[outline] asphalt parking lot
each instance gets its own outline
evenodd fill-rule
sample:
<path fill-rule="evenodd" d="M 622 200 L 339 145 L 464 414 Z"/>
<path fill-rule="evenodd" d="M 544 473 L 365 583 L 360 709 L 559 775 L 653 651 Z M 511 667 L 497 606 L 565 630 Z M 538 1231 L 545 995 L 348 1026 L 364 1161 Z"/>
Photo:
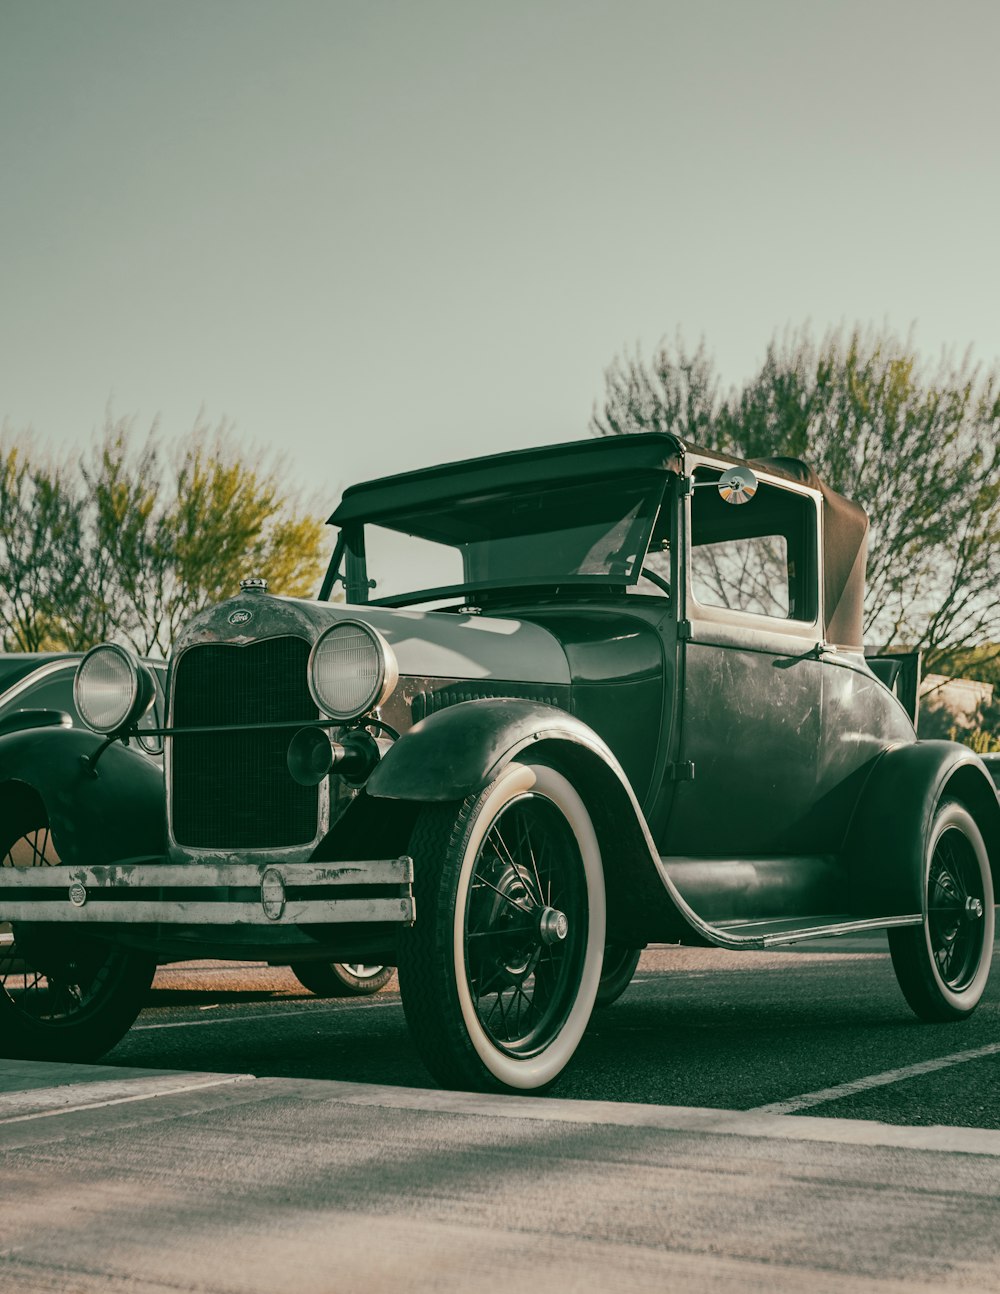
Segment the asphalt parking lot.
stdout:
<path fill-rule="evenodd" d="M 619 1003 L 596 1014 L 574 1064 L 553 1092 L 561 1098 L 747 1110 L 835 1091 L 802 1108 L 812 1114 L 904 1124 L 1000 1128 L 1000 972 L 996 972 L 977 1013 L 961 1024 L 929 1025 L 917 1022 L 899 993 L 881 934 L 847 943 L 823 940 L 799 952 L 737 954 L 707 949 L 654 948 L 645 952 L 634 982 Z M 161 968 L 148 1009 L 108 1059 L 116 1064 L 424 1087 L 433 1086 L 411 1046 L 395 985 L 375 997 L 357 1000 L 319 1000 L 305 993 L 286 969 L 219 965 L 212 968 L 178 966 Z M 919 1066 L 934 1066 L 874 1085 L 869 1079 Z M 942 1062 L 959 1054 L 983 1051 L 969 1060 Z"/>
<path fill-rule="evenodd" d="M 1 1291 L 209 1291 L 214 1294 L 373 1290 L 502 1290 L 539 1286 L 557 1290 L 1000 1290 L 1000 1133 L 996 1110 L 1000 1053 L 1000 982 L 991 983 L 979 1012 L 962 1026 L 923 1026 L 908 1015 L 879 942 L 768 955 L 649 949 L 626 997 L 595 1019 L 576 1064 L 552 1096 L 525 1098 L 443 1093 L 431 1088 L 409 1043 L 397 994 L 346 1002 L 311 998 L 284 969 L 227 965 L 163 967 L 138 1025 L 99 1067 L 8 1063 L 0 1071 Z"/>

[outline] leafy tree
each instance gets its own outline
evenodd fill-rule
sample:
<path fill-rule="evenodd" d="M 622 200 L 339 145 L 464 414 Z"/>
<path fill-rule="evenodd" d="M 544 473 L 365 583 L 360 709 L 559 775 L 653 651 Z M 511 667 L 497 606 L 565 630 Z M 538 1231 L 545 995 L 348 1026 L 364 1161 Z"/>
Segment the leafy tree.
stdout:
<path fill-rule="evenodd" d="M 740 388 L 723 395 L 716 370 L 702 343 L 692 351 L 682 341 L 661 345 L 648 364 L 637 357 L 616 360 L 607 371 L 605 401 L 592 417 L 592 431 L 604 435 L 664 429 L 700 445 L 751 458 L 779 454 L 803 458 L 832 486 L 864 505 L 871 519 L 865 630 L 870 641 L 923 647 L 927 668 L 944 672 L 961 653 L 992 642 L 994 659 L 1000 655 L 1000 600 L 995 593 L 1000 579 L 1000 373 L 944 357 L 935 368 L 922 363 L 908 340 L 888 334 L 831 333 L 818 345 L 805 328 L 770 343 L 761 369 Z"/>
<path fill-rule="evenodd" d="M 77 497 L 65 476 L 44 459 L 31 462 L 25 440 L 9 440 L 0 446 L 0 631 L 4 645 L 12 650 L 35 651 L 62 647 L 66 636 L 65 609 L 73 604 L 83 580 L 83 549 Z"/>
<path fill-rule="evenodd" d="M 74 467 L 55 471 L 25 437 L 4 436 L 0 446 L 0 628 L 5 644 L 21 651 L 48 648 L 82 650 L 106 638 L 126 643 L 142 654 L 165 654 L 185 620 L 209 604 L 234 594 L 242 574 L 264 573 L 272 592 L 294 596 L 311 596 L 320 581 L 326 544 L 322 522 L 303 513 L 300 497 L 282 487 L 275 467 L 239 452 L 226 423 L 212 429 L 200 423 L 172 452 L 164 448 L 156 422 L 143 441 L 136 436 L 135 419 L 108 417 L 99 443 Z"/>

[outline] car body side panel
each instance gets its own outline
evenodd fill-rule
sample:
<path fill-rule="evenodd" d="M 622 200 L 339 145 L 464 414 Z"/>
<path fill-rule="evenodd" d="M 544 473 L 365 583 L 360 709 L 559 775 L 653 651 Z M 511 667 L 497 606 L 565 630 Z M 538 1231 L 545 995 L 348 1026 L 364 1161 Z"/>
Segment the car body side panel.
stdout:
<path fill-rule="evenodd" d="M 840 852 L 851 816 L 876 763 L 887 749 L 913 744 L 916 739 L 911 720 L 896 697 L 881 683 L 864 663 L 860 653 L 854 658 L 839 653 L 822 659 L 822 720 L 816 772 L 817 779 L 811 810 L 811 835 L 833 852 Z"/>
<path fill-rule="evenodd" d="M 659 755 L 666 745 L 673 671 L 673 653 L 666 657 L 663 643 L 672 639 L 672 621 L 666 601 L 645 598 L 646 614 L 623 614 L 620 608 L 533 612 L 522 610 L 518 614 L 546 627 L 562 645 L 568 659 L 572 681 L 572 713 L 605 741 L 626 773 L 640 803 L 647 804 Z"/>
<path fill-rule="evenodd" d="M 144 754 L 116 743 L 104 751 L 93 774 L 86 763 L 102 743 L 98 735 L 78 729 L 50 727 L 14 733 L 0 739 L 0 785 L 5 797 L 14 800 L 28 788 L 36 792 L 44 803 L 55 848 L 64 863 L 91 865 L 113 862 L 129 857 L 163 855 L 166 849 L 164 784 L 160 765 Z"/>
<path fill-rule="evenodd" d="M 826 852 L 809 819 L 815 792 L 821 731 L 822 663 L 798 654 L 794 640 L 778 640 L 772 648 L 741 648 L 739 636 L 713 629 L 702 639 L 685 643 L 681 759 L 691 765 L 692 778 L 679 784 L 664 839 L 657 842 L 664 854 L 730 857 L 734 856 Z"/>

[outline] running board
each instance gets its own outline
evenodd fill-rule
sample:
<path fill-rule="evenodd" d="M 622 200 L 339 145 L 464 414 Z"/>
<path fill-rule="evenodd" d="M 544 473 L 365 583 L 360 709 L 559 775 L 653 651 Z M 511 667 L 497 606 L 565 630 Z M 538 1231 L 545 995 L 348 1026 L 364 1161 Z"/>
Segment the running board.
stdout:
<path fill-rule="evenodd" d="M 815 939 L 833 937 L 892 928 L 916 926 L 922 923 L 922 915 L 918 913 L 900 916 L 857 919 L 848 915 L 825 919 L 817 917 L 795 920 L 781 919 L 734 923 L 730 922 L 719 923 L 711 933 L 722 937 L 711 940 L 729 948 L 740 947 L 750 950 L 771 948 Z"/>

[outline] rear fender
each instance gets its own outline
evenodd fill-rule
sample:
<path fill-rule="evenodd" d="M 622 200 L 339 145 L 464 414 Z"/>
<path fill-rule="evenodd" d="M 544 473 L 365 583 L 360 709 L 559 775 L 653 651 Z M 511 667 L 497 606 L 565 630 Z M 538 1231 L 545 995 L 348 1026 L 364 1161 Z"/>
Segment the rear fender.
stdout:
<path fill-rule="evenodd" d="M 856 916 L 912 915 L 923 911 L 925 850 L 935 812 L 943 799 L 958 799 L 976 820 L 988 850 L 995 889 L 1000 888 L 1000 800 L 984 764 L 971 749 L 948 741 L 922 741 L 888 750 L 877 762 L 867 782 L 848 831 L 844 856 L 848 868 L 850 911 Z"/>
<path fill-rule="evenodd" d="M 130 857 L 166 853 L 165 798 L 162 769 L 156 761 L 134 748 L 115 743 L 105 750 L 93 773 L 86 763 L 103 741 L 95 734 L 78 728 L 44 727 L 0 736 L 0 835 L 8 821 L 13 822 L 21 804 L 34 793 L 44 804 L 55 849 L 64 863 L 80 865 L 107 863 Z"/>

